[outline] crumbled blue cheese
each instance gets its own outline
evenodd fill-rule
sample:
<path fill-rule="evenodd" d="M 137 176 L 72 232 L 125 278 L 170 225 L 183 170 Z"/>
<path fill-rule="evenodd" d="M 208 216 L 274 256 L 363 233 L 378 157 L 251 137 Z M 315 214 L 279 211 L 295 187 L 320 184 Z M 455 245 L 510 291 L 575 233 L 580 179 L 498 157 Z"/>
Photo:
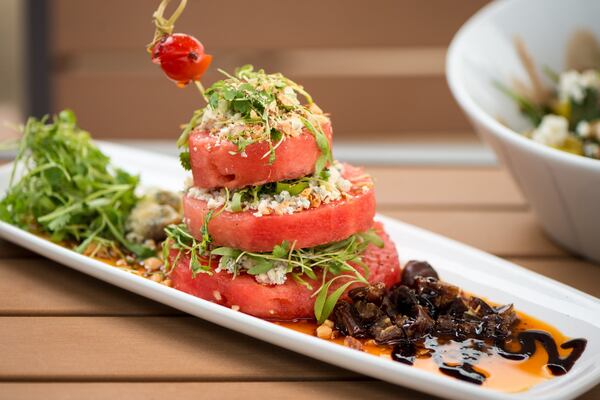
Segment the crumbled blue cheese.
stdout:
<path fill-rule="evenodd" d="M 262 274 L 255 275 L 255 279 L 258 283 L 270 285 L 280 285 L 284 284 L 287 278 L 287 266 L 282 263 L 277 263 L 280 265 L 277 265 L 265 273 L 260 273 Z"/>
<path fill-rule="evenodd" d="M 255 200 L 241 202 L 242 211 L 252 211 L 254 216 L 259 217 L 272 214 L 279 215 L 290 214 L 314 207 L 350 197 L 354 184 L 343 177 L 343 165 L 337 162 L 328 168 L 329 176 L 327 180 L 323 180 L 315 178 L 310 178 L 307 188 L 300 193 L 292 196 L 289 192 L 283 190 L 280 194 L 267 195 L 263 194 Z M 187 192 L 188 196 L 201 200 L 206 201 L 209 209 L 220 209 L 227 201 L 227 192 L 223 189 L 215 189 L 211 190 L 195 187 L 190 187 Z M 364 192 L 371 190 L 371 186 L 365 183 L 359 188 Z M 225 207 L 225 211 L 232 211 L 230 203 Z"/>
<path fill-rule="evenodd" d="M 288 267 L 286 263 L 278 261 L 274 263 L 274 266 L 267 272 L 255 275 L 255 279 L 258 283 L 268 285 L 281 285 L 285 283 L 287 278 L 286 274 L 287 274 Z M 239 272 L 247 270 L 251 268 L 255 265 L 255 261 L 245 255 L 243 255 L 237 259 L 233 259 L 226 257 L 221 258 L 218 266 L 215 270 L 216 273 L 224 271 L 231 274 L 238 274 Z"/>
<path fill-rule="evenodd" d="M 568 124 L 568 120 L 561 116 L 550 114 L 543 116 L 542 121 L 538 127 L 534 129 L 530 137 L 535 141 L 549 146 L 558 147 L 562 146 L 569 136 Z"/>
<path fill-rule="evenodd" d="M 126 239 L 133 242 L 139 243 L 143 243 L 148 240 L 163 240 L 165 235 L 164 228 L 171 223 L 178 223 L 181 219 L 181 199 L 180 195 L 172 192 L 161 190 L 150 190 L 136 205 L 132 210 L 126 222 Z"/>
<path fill-rule="evenodd" d="M 559 97 L 561 101 L 567 101 L 572 100 L 578 103 L 582 103 L 585 97 L 586 89 L 591 89 L 600 90 L 600 75 L 598 71 L 594 70 L 586 70 L 582 72 L 579 72 L 575 70 L 571 70 L 564 72 L 560 75 L 558 89 Z"/>

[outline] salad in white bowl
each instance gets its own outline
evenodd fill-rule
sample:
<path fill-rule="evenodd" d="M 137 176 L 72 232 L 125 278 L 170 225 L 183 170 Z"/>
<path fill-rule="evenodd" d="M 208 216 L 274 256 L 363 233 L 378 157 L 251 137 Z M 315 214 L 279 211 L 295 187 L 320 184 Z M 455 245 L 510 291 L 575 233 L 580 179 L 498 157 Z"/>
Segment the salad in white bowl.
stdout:
<path fill-rule="evenodd" d="M 531 205 L 545 231 L 555 240 L 570 250 L 596 261 L 600 261 L 600 166 L 595 147 L 598 142 L 596 127 L 599 111 L 595 99 L 590 115 L 582 105 L 594 99 L 598 91 L 596 70 L 600 67 L 600 25 L 596 22 L 600 11 L 600 2 L 583 0 L 510 0 L 494 2 L 479 11 L 461 28 L 452 41 L 447 57 L 446 74 L 453 95 L 480 135 L 494 150 L 501 162 L 509 169 Z M 511 96 L 498 89 L 498 82 Z M 585 110 L 584 116 L 573 115 Z"/>

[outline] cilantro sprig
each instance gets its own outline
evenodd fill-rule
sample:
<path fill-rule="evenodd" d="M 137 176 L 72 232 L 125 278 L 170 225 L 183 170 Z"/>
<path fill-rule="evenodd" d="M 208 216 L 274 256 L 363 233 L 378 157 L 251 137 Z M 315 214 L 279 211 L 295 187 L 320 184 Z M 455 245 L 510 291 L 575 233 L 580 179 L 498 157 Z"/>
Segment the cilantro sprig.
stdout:
<path fill-rule="evenodd" d="M 280 128 L 280 123 L 296 118 L 314 136 L 321 154 L 316 164 L 316 174 L 318 175 L 327 163 L 332 161 L 331 148 L 319 121 L 326 117 L 314 105 L 312 97 L 298 84 L 279 73 L 268 74 L 261 70 L 255 71 L 250 64 L 236 69 L 234 76 L 222 70 L 218 70 L 227 78 L 216 82 L 203 92 L 208 101 L 206 107 L 195 112 L 189 122 L 184 128 L 177 144 L 182 150 L 180 158 L 185 169 L 190 169 L 189 160 L 188 138 L 192 131 L 201 125 L 206 113 L 213 117 L 208 128 L 217 131 L 224 127 L 231 127 L 237 124 L 237 128 L 225 135 L 224 139 L 236 145 L 238 152 L 243 153 L 248 145 L 260 142 L 267 142 L 270 147 L 263 157 L 268 158 L 270 165 L 276 160 L 275 151 L 290 132 Z M 305 99 L 306 105 L 299 100 L 298 94 Z"/>
<path fill-rule="evenodd" d="M 153 251 L 141 245 L 132 243 L 125 239 L 125 220 L 138 200 L 134 192 L 140 179 L 110 165 L 110 160 L 92 143 L 89 133 L 77 127 L 75 114 L 68 109 L 51 118 L 47 115 L 41 119 L 29 118 L 24 127 L 6 196 L 0 202 L 0 219 L 32 232 L 49 235 L 52 241 L 75 244 L 75 251 L 82 252 L 92 249 L 94 254 L 106 248 L 112 251 L 132 253 L 138 257 L 143 258 L 153 255 Z"/>
<path fill-rule="evenodd" d="M 197 241 L 184 225 L 170 225 L 166 230 L 167 236 L 163 249 L 165 262 L 171 270 L 184 254 L 189 256 L 189 267 L 194 276 L 199 273 L 213 274 L 212 261 L 215 256 L 221 257 L 219 264 L 230 264 L 234 266 L 233 276 L 243 272 L 252 275 L 265 273 L 279 265 L 285 265 L 287 274 L 298 283 L 314 291 L 312 296 L 316 296 L 314 310 L 317 321 L 322 323 L 330 314 L 339 298 L 350 285 L 357 283 L 368 284 L 367 278 L 369 273 L 368 267 L 362 260 L 362 255 L 370 244 L 383 248 L 383 241 L 375 231 L 371 230 L 355 234 L 344 240 L 310 248 L 298 249 L 294 247 L 294 243 L 284 242 L 280 245 L 274 247 L 273 251 L 264 253 L 244 251 L 230 247 L 221 247 L 211 248 L 205 240 Z M 240 266 L 242 258 L 250 259 L 252 265 L 250 269 L 242 270 Z M 305 278 L 318 282 L 317 272 L 321 272 L 320 285 L 316 290 Z M 343 284 L 331 292 L 332 285 L 339 280 L 345 280 Z M 171 263 L 169 255 L 169 251 L 177 251 L 176 255 Z"/>

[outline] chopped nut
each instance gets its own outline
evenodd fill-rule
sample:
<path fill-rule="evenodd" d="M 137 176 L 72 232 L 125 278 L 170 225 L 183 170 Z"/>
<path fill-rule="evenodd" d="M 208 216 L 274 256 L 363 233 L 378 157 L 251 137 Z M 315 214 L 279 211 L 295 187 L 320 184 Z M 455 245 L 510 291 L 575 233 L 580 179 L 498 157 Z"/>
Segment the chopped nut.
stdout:
<path fill-rule="evenodd" d="M 231 309 L 235 311 L 239 311 L 240 310 L 240 306 L 236 305 L 232 305 L 231 308 Z"/>
<path fill-rule="evenodd" d="M 145 268 L 149 271 L 156 271 L 160 269 L 160 268 L 163 264 L 162 260 L 157 257 L 152 257 L 145 260 L 144 260 L 143 264 Z"/>
<path fill-rule="evenodd" d="M 217 301 L 221 301 L 222 299 L 221 293 L 219 291 L 215 290 L 214 292 L 213 290 L 213 296 Z"/>
<path fill-rule="evenodd" d="M 335 327 L 334 326 L 334 325 L 333 321 L 327 319 L 327 320 L 324 321 L 323 325 L 325 325 L 331 328 Z"/>
<path fill-rule="evenodd" d="M 331 339 L 332 333 L 332 328 L 324 324 L 323 324 L 316 328 L 316 334 L 319 338 L 326 339 Z"/>
<path fill-rule="evenodd" d="M 163 282 L 164 285 L 170 287 L 172 287 L 172 280 L 170 279 L 165 279 Z"/>
<path fill-rule="evenodd" d="M 151 280 L 158 283 L 162 282 L 163 278 L 162 274 L 160 273 L 155 273 L 150 276 L 150 280 Z"/>
<path fill-rule="evenodd" d="M 363 346 L 361 342 L 357 339 L 351 336 L 346 336 L 344 340 L 344 345 L 353 349 L 361 351 L 363 350 Z"/>
<path fill-rule="evenodd" d="M 122 259 L 118 259 L 115 263 L 116 266 L 123 267 L 128 265 L 127 261 L 126 260 L 121 258 Z"/>

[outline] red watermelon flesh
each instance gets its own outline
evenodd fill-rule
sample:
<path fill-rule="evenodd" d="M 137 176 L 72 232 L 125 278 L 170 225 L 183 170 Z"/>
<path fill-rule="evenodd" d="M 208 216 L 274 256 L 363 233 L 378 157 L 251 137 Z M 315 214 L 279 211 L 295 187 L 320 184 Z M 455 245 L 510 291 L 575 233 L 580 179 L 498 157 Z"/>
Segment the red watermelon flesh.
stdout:
<path fill-rule="evenodd" d="M 231 247 L 247 251 L 268 252 L 285 240 L 291 243 L 295 242 L 295 248 L 307 248 L 342 240 L 358 232 L 365 231 L 371 227 L 375 211 L 375 196 L 370 177 L 361 169 L 344 164 L 343 176 L 352 182 L 355 178 L 359 181 L 351 193 L 352 197 L 296 212 L 292 214 L 254 216 L 252 211 L 215 213 L 208 224 L 208 230 L 215 245 Z M 184 218 L 189 230 L 197 239 L 201 240 L 201 229 L 209 209 L 206 201 L 187 196 L 183 197 Z M 370 188 L 366 192 L 362 188 L 365 184 Z"/>
<path fill-rule="evenodd" d="M 244 154 L 238 153 L 236 145 L 230 142 L 223 141 L 217 145 L 217 139 L 204 131 L 196 131 L 191 134 L 189 140 L 190 161 L 195 186 L 203 188 L 215 188 L 219 187 L 236 188 L 252 185 L 259 185 L 270 182 L 299 178 L 313 173 L 316 161 L 321 154 L 314 137 L 308 130 L 303 129 L 302 133 L 296 137 L 288 137 L 275 149 L 275 160 L 270 166 L 268 157 L 269 147 L 268 142 L 259 142 L 247 146 Z M 332 133 L 331 124 L 327 122 L 321 126 L 331 145 Z"/>
<path fill-rule="evenodd" d="M 312 291 L 289 278 L 281 285 L 266 285 L 258 283 L 253 276 L 243 273 L 235 277 L 224 271 L 210 275 L 200 273 L 194 279 L 188 265 L 189 258 L 182 255 L 170 276 L 174 287 L 185 292 L 212 302 L 237 309 L 242 312 L 266 319 L 282 320 L 306 319 L 315 317 L 313 309 L 315 297 L 311 297 L 313 293 L 321 284 L 319 273 L 317 281 L 307 280 L 313 287 Z M 369 283 L 383 282 L 388 288 L 399 280 L 401 270 L 396 249 L 380 223 L 375 223 L 374 227 L 384 241 L 384 248 L 379 248 L 370 244 L 362 257 L 363 262 L 369 267 Z M 344 284 L 345 279 L 340 279 L 332 284 L 331 292 L 339 285 Z M 170 258 L 174 259 L 176 254 L 172 253 Z"/>

